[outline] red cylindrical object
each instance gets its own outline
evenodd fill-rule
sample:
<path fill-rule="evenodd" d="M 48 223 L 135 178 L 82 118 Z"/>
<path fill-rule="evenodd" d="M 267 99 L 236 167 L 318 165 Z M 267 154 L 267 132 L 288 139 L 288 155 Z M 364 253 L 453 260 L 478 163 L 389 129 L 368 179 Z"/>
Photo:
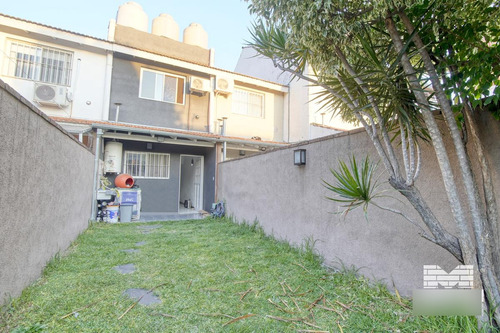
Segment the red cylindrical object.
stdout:
<path fill-rule="evenodd" d="M 121 188 L 131 188 L 134 184 L 134 179 L 128 174 L 119 174 L 115 179 L 115 186 Z"/>

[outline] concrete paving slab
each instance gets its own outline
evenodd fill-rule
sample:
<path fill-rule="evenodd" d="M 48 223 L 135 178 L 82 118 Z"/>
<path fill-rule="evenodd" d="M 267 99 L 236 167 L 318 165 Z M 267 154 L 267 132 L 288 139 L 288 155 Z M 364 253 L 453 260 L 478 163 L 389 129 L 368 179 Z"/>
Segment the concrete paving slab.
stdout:
<path fill-rule="evenodd" d="M 135 246 L 142 246 L 146 244 L 146 241 L 142 241 L 135 243 Z"/>
<path fill-rule="evenodd" d="M 124 264 L 126 265 L 122 265 L 116 266 L 114 268 L 115 270 L 122 274 L 130 274 L 134 272 L 135 271 L 135 267 L 134 264 Z"/>
<path fill-rule="evenodd" d="M 127 289 L 123 294 L 137 301 L 140 297 L 140 301 L 137 303 L 141 305 L 148 306 L 154 304 L 162 303 L 161 299 L 156 295 L 152 292 L 147 293 L 149 290 L 137 288 L 130 288 L 132 289 Z"/>

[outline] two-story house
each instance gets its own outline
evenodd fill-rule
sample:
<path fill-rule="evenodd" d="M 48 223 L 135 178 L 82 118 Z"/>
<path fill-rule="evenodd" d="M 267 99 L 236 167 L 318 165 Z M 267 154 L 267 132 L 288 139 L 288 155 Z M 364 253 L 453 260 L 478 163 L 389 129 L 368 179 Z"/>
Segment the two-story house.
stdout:
<path fill-rule="evenodd" d="M 288 133 L 287 142 L 293 142 L 307 140 L 316 138 L 354 129 L 359 127 L 350 123 L 343 121 L 340 116 L 334 115 L 330 107 L 321 101 L 318 95 L 323 89 L 302 79 L 294 78 L 290 73 L 284 72 L 274 66 L 272 60 L 259 54 L 251 47 L 248 46 L 243 48 L 236 66 L 235 71 L 243 74 L 286 85 L 289 87 L 290 104 L 288 126 Z M 313 76 L 311 68 L 307 67 L 303 74 L 306 76 Z"/>
<path fill-rule="evenodd" d="M 104 40 L 0 14 L 0 43 L 4 51 L 0 54 L 1 78 L 96 152 L 96 189 L 102 174 L 111 180 L 119 173 L 129 173 L 142 190 L 142 212 L 151 214 L 208 210 L 216 199 L 217 163 L 224 159 L 254 154 L 286 143 L 288 114 L 288 86 L 262 80 L 213 67 L 213 50 L 208 49 L 208 36 L 200 25 L 192 24 L 183 31 L 183 42 L 179 40 L 179 28 L 170 16 L 163 14 L 153 20 L 150 33 L 148 17 L 137 3 L 129 2 L 119 7 L 116 20 L 110 20 L 108 39 Z M 184 208 L 185 201 L 191 202 L 191 207 Z"/>

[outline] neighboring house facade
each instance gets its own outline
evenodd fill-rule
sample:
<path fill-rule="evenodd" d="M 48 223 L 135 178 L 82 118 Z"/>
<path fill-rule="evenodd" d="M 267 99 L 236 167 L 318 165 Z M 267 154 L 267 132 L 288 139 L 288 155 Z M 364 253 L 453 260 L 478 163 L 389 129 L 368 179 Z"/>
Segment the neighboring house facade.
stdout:
<path fill-rule="evenodd" d="M 49 116 L 85 119 L 100 119 L 107 118 L 105 111 L 109 108 L 110 72 L 112 61 L 112 44 L 103 40 L 4 15 L 0 14 L 0 73 L 1 78 L 28 100 Z M 92 134 L 90 128 L 79 126 L 66 126 L 66 129 L 73 133 L 88 144 L 92 144 Z"/>
<path fill-rule="evenodd" d="M 266 80 L 289 86 L 290 105 L 289 116 L 286 123 L 287 133 L 287 142 L 293 142 L 307 140 L 316 138 L 354 129 L 359 127 L 344 121 L 339 116 L 332 116 L 331 110 L 327 107 L 315 100 L 318 93 L 321 92 L 321 88 L 313 85 L 301 79 L 293 78 L 290 73 L 284 72 L 275 67 L 271 59 L 258 54 L 252 47 L 244 47 L 240 55 L 235 71 L 239 73 L 256 77 Z M 304 74 L 309 75 L 311 70 L 308 66 Z"/>
<path fill-rule="evenodd" d="M 184 30 L 184 43 L 177 40 L 175 23 L 169 16 L 162 14 L 153 21 L 153 33 L 147 32 L 148 18 L 137 3 L 129 2 L 119 8 L 117 20 L 111 20 L 107 40 L 82 35 L 0 14 L 0 43 L 4 50 L 0 56 L 0 77 L 97 153 L 96 188 L 101 174 L 112 180 L 117 174 L 126 173 L 132 175 L 142 191 L 142 211 L 153 213 L 209 210 L 216 199 L 217 163 L 222 160 L 249 155 L 287 143 L 286 122 L 288 118 L 288 86 L 218 69 L 213 67 L 213 50 L 208 50 L 206 34 L 199 25 L 193 24 Z M 187 199 L 193 205 L 185 209 L 183 204 Z"/>

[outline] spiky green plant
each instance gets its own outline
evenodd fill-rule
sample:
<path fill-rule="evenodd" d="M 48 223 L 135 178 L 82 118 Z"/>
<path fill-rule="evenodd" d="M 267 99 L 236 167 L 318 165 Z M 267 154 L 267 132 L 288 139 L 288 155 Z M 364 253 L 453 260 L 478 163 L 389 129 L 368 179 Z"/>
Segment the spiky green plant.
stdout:
<path fill-rule="evenodd" d="M 380 184 L 374 175 L 378 164 L 371 161 L 368 156 L 358 165 L 354 154 L 349 160 L 348 164 L 343 161 L 339 161 L 339 166 L 338 170 L 330 169 L 335 181 L 334 185 L 324 180 L 323 181 L 324 186 L 330 191 L 334 192 L 338 196 L 334 197 L 326 197 L 330 200 L 342 203 L 341 207 L 347 208 L 341 213 L 346 214 L 351 210 L 361 206 L 366 215 L 368 205 L 376 198 L 382 196 L 382 192 L 378 191 Z"/>

